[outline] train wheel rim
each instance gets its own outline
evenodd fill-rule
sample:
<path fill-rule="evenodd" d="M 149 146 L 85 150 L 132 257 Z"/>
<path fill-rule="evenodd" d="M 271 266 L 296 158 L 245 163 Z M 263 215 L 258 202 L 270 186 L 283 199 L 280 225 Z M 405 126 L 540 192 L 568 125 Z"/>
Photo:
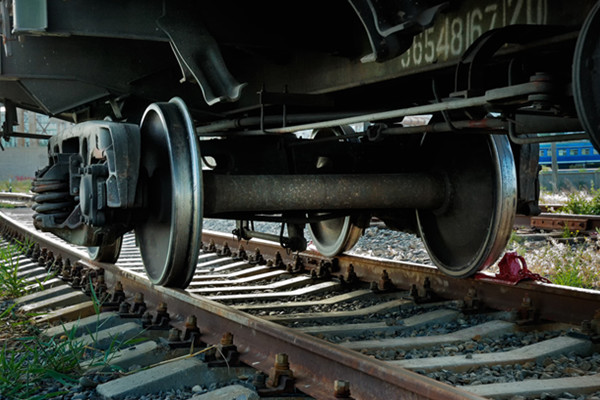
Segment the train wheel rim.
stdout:
<path fill-rule="evenodd" d="M 175 98 L 167 103 L 154 103 L 147 108 L 141 121 L 141 158 L 140 169 L 146 178 L 145 197 L 148 201 L 147 214 L 142 222 L 135 227 L 136 237 L 148 277 L 152 283 L 169 287 L 184 288 L 191 282 L 196 267 L 202 230 L 202 179 L 199 158 L 199 148 L 192 121 L 186 106 L 181 99 Z"/>
<path fill-rule="evenodd" d="M 583 127 L 589 136 L 596 149 L 600 151 L 600 66 L 597 64 L 600 59 L 600 2 L 597 3 L 590 12 L 581 29 L 575 49 L 573 63 L 573 92 L 576 110 Z"/>
<path fill-rule="evenodd" d="M 356 243 L 362 234 L 363 230 L 354 224 L 351 216 L 345 216 L 331 219 L 309 224 L 309 231 L 315 246 L 320 253 L 325 256 L 330 257 L 340 254 L 352 248 Z"/>
<path fill-rule="evenodd" d="M 119 237 L 114 243 L 107 245 L 102 246 L 88 247 L 88 254 L 91 259 L 98 262 L 114 263 L 118 260 L 121 250 L 123 237 Z"/>
<path fill-rule="evenodd" d="M 332 257 L 342 253 L 352 248 L 356 243 L 362 234 L 363 230 L 355 225 L 351 216 L 338 217 L 308 224 L 308 229 L 314 244 L 318 252 L 327 257 Z M 336 127 L 316 130 L 312 132 L 311 139 L 319 139 L 329 137 L 338 136 L 341 138 L 346 135 L 354 134 L 356 132 L 349 126 L 345 125 Z M 318 168 L 321 161 L 317 161 Z"/>
<path fill-rule="evenodd" d="M 513 223 L 516 212 L 517 194 L 516 170 L 509 139 L 503 135 L 482 135 L 447 135 L 443 137 L 425 138 L 424 145 L 425 154 L 429 154 L 435 165 L 432 172 L 442 173 L 446 178 L 449 194 L 444 205 L 439 210 L 417 210 L 418 230 L 432 260 L 438 268 L 448 275 L 458 278 L 467 277 L 493 264 L 503 252 L 512 232 Z"/>

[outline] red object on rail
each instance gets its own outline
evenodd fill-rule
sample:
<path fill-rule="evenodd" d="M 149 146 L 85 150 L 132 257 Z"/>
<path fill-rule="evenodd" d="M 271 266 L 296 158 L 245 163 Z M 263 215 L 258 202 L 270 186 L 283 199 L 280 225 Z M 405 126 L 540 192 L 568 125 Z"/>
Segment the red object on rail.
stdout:
<path fill-rule="evenodd" d="M 496 281 L 507 284 L 514 285 L 523 280 L 529 279 L 546 283 L 551 283 L 550 280 L 538 274 L 531 272 L 527 267 L 525 259 L 516 252 L 507 252 L 498 264 L 500 271 L 493 278 L 484 274 L 479 273 L 475 275 L 475 279 L 491 281 Z"/>

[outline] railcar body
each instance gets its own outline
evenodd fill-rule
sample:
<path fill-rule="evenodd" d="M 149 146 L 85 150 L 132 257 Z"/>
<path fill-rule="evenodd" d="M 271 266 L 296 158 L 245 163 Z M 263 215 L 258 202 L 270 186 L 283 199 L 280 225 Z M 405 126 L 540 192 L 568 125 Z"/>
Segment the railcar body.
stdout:
<path fill-rule="evenodd" d="M 556 144 L 555 155 L 558 168 L 564 169 L 573 168 L 594 168 L 600 166 L 600 154 L 589 141 L 575 141 Z M 552 145 L 548 143 L 540 144 L 539 165 L 552 167 Z"/>
<path fill-rule="evenodd" d="M 2 0 L 3 51 L 0 60 L 0 97 L 8 110 L 3 133 L 12 136 L 16 106 L 77 122 L 72 130 L 49 141 L 49 166 L 37 173 L 35 226 L 90 248 L 96 260 L 117 258 L 121 234 L 134 228 L 149 278 L 156 284 L 185 287 L 193 276 L 203 217 L 236 218 L 239 238 L 264 237 L 247 221 L 266 220 L 284 223 L 288 231 L 278 237 L 283 246 L 296 251 L 306 247 L 302 228 L 308 223 L 317 249 L 329 257 L 352 247 L 372 214 L 394 228 L 418 232 L 438 267 L 453 277 L 466 277 L 493 263 L 501 254 L 508 239 L 516 210 L 528 214 L 537 212 L 537 142 L 589 138 L 598 149 L 600 142 L 598 69 L 600 4 L 590 0 L 567 3 L 553 0 L 431 0 L 231 1 L 207 2 L 128 0 L 95 2 Z M 426 125 L 402 124 L 404 116 L 432 114 Z M 297 138 L 293 132 L 311 130 L 310 139 Z M 349 128 L 365 122 L 364 132 Z"/>

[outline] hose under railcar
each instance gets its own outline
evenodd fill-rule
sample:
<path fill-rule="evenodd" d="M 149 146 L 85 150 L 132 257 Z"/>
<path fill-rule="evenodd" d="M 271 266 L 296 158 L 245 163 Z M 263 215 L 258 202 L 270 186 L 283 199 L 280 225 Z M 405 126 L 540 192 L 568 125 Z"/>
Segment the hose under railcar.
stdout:
<path fill-rule="evenodd" d="M 71 120 L 77 125 L 49 142 L 49 165 L 35 175 L 35 226 L 89 248 L 98 261 L 118 258 L 121 235 L 134 229 L 148 275 L 155 284 L 185 288 L 193 276 L 204 217 L 238 219 L 237 236 L 245 239 L 265 234 L 253 232 L 245 221 L 264 220 L 287 225 L 287 236 L 278 238 L 284 246 L 294 251 L 306 248 L 303 232 L 307 224 L 317 250 L 330 257 L 351 248 L 372 216 L 380 217 L 390 227 L 419 233 L 436 265 L 451 277 L 464 278 L 494 263 L 501 256 L 510 235 L 515 212 L 537 213 L 537 142 L 589 139 L 600 150 L 600 84 L 595 60 L 600 56 L 600 2 L 586 1 L 569 4 L 549 0 L 379 1 L 374 0 L 262 2 L 108 1 L 90 5 L 86 1 L 57 2 L 2 1 L 3 52 L 1 57 L 0 96 L 7 110 L 3 133 L 12 136 L 16 106 Z M 431 115 L 429 123 L 415 126 L 406 123 L 405 116 Z M 310 131 L 308 139 L 294 135 L 298 131 Z"/>

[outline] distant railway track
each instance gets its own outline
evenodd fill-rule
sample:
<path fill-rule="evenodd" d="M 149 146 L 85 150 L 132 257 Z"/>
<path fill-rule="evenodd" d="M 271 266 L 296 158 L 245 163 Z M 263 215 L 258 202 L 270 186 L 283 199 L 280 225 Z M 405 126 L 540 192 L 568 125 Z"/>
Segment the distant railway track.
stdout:
<path fill-rule="evenodd" d="M 596 229 L 600 229 L 600 216 L 590 215 L 558 214 L 550 211 L 555 210 L 560 210 L 561 205 L 539 205 L 543 212 L 538 216 L 529 216 L 517 215 L 514 226 L 519 227 L 529 227 L 549 231 L 555 230 L 562 231 L 566 227 L 573 232 L 577 231 L 583 234 L 588 233 L 596 233 Z M 27 206 L 31 204 L 33 195 L 21 193 L 0 192 L 0 204 L 6 204 L 14 206 Z M 374 224 L 383 223 L 378 220 L 373 219 Z"/>
<path fill-rule="evenodd" d="M 347 384 L 354 399 L 406 397 L 430 399 L 500 397 L 513 394 L 536 396 L 543 392 L 579 394 L 600 391 L 599 370 L 593 340 L 600 294 L 594 291 L 572 289 L 534 282 L 522 282 L 514 286 L 495 283 L 490 279 L 452 279 L 427 266 L 347 256 L 339 257 L 337 265 L 321 264 L 326 260 L 315 254 L 303 253 L 298 264 L 291 255 L 283 253 L 279 265 L 262 261 L 256 249 L 268 260 L 275 260 L 276 246 L 265 241 L 253 241 L 245 245 L 249 260 L 229 256 L 223 245 L 227 240 L 236 253 L 230 234 L 204 233 L 205 250 L 200 256 L 195 278 L 186 292 L 153 286 L 144 276 L 140 259 L 131 239 L 127 239 L 121 257 L 116 265 L 90 263 L 83 250 L 31 229 L 29 211 L 9 210 L 0 214 L 0 227 L 4 237 L 26 237 L 47 249 L 44 264 L 55 263 L 58 255 L 96 276 L 102 275 L 109 293 L 113 293 L 119 281 L 129 302 L 138 293 L 142 294 L 147 308 L 154 314 L 160 303 L 166 303 L 171 325 L 185 331 L 185 320 L 193 314 L 197 319 L 202 342 L 218 345 L 226 333 L 232 333 L 242 363 L 270 375 L 276 359 L 285 365 L 284 353 L 293 372 L 295 388 L 316 398 L 334 398 L 334 386 L 342 397 Z M 44 300 L 45 307 L 61 309 L 42 316 L 41 321 L 73 319 L 93 312 L 89 300 L 57 278 L 47 283 L 71 292 L 73 304 L 62 303 L 57 308 L 57 300 Z M 546 379 L 542 389 L 526 379 L 537 375 Z M 569 357 L 577 357 L 590 368 L 578 370 Z M 96 388 L 98 392 L 114 390 L 114 383 Z M 516 383 L 509 382 L 515 374 L 524 379 Z M 124 323 L 141 325 L 138 320 L 126 319 Z M 495 374 L 505 376 L 505 381 L 492 379 Z M 503 370 L 502 364 L 509 364 L 514 371 Z M 285 387 L 288 377 L 277 383 Z M 350 264 L 361 283 L 356 282 Z M 438 381 L 455 383 L 451 387 Z M 268 386 L 262 392 L 274 389 Z"/>

